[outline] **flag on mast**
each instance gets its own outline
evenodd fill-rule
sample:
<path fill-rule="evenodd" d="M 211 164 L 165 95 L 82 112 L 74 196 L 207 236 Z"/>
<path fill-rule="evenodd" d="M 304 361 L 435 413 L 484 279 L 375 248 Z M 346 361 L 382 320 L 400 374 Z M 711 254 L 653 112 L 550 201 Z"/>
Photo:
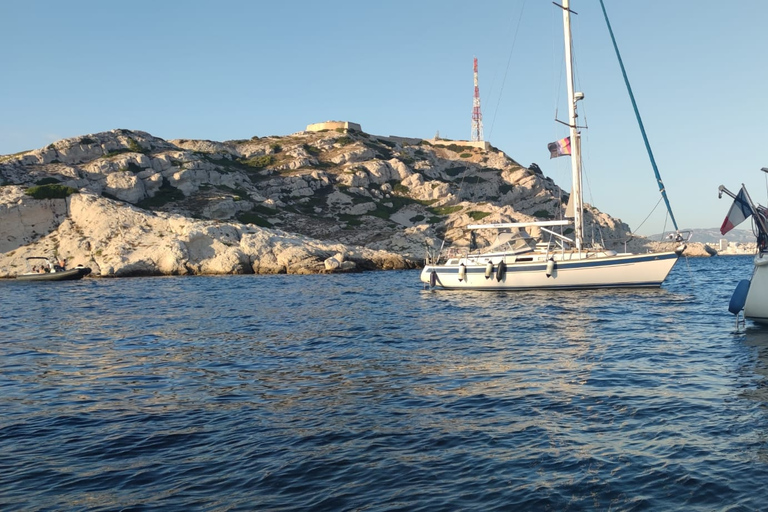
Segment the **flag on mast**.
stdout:
<path fill-rule="evenodd" d="M 752 209 L 747 198 L 747 195 L 744 186 L 742 185 L 741 189 L 734 199 L 734 201 L 720 229 L 721 234 L 724 235 L 749 217 L 752 213 Z"/>
<path fill-rule="evenodd" d="M 555 158 L 560 156 L 571 155 L 570 137 L 566 137 L 559 140 L 548 144 L 548 149 L 550 152 L 550 158 Z"/>

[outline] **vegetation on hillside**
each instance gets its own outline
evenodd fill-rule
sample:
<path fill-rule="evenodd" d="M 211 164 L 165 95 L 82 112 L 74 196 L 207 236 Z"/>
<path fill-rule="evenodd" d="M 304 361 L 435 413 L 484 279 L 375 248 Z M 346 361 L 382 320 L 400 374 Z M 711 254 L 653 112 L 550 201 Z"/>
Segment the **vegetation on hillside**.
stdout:
<path fill-rule="evenodd" d="M 71 187 L 58 184 L 44 184 L 42 185 L 37 185 L 29 188 L 24 192 L 28 195 L 36 199 L 54 199 L 65 198 L 74 193 L 78 192 L 77 189 Z"/>

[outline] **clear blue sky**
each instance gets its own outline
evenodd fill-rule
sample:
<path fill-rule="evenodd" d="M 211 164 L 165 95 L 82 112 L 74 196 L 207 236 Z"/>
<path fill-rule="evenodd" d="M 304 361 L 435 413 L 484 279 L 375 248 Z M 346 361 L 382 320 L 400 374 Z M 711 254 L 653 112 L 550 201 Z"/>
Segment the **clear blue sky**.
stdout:
<path fill-rule="evenodd" d="M 358 122 L 370 134 L 422 137 L 470 138 L 472 101 L 472 58 L 478 56 L 485 138 L 525 166 L 535 162 L 562 187 L 571 189 L 567 158 L 549 159 L 546 144 L 568 134 L 553 118 L 566 119 L 562 65 L 562 14 L 549 0 L 401 1 L 373 2 L 354 0 L 260 2 L 256 1 L 20 1 L 0 3 L 0 155 L 38 148 L 63 138 L 119 128 L 142 130 L 166 139 L 185 138 L 224 140 L 295 133 L 314 121 L 343 120 Z M 754 200 L 766 203 L 766 178 L 758 169 L 768 165 L 765 142 L 768 32 L 768 3 L 764 0 L 647 0 L 639 2 L 604 0 L 678 224 L 694 228 L 719 227 L 730 206 L 730 199 L 717 200 L 717 186 L 723 184 L 735 191 L 745 182 Z M 641 234 L 658 233 L 665 227 L 663 205 L 640 227 L 660 198 L 597 0 L 572 0 L 578 89 L 587 96 L 579 108 L 590 128 L 584 134 L 586 201 L 629 224 Z"/>

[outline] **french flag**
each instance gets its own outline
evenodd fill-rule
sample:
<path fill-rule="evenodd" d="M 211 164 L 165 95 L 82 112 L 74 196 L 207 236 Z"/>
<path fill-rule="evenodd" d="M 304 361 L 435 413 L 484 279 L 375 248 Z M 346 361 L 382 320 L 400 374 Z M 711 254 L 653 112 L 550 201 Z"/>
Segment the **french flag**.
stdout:
<path fill-rule="evenodd" d="M 752 208 L 748 199 L 746 191 L 743 185 L 735 198 L 732 206 L 720 229 L 721 234 L 724 235 L 742 222 L 753 213 Z"/>

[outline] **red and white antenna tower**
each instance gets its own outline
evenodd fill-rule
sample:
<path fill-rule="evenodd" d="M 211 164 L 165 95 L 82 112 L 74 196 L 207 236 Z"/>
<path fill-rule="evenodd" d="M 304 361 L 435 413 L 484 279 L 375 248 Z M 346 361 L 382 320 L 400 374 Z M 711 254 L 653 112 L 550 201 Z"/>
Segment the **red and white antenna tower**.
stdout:
<path fill-rule="evenodd" d="M 483 141 L 483 132 L 482 115 L 481 111 L 478 81 L 478 66 L 477 59 L 475 56 L 474 61 L 474 92 L 472 116 L 472 124 L 471 141 Z"/>

